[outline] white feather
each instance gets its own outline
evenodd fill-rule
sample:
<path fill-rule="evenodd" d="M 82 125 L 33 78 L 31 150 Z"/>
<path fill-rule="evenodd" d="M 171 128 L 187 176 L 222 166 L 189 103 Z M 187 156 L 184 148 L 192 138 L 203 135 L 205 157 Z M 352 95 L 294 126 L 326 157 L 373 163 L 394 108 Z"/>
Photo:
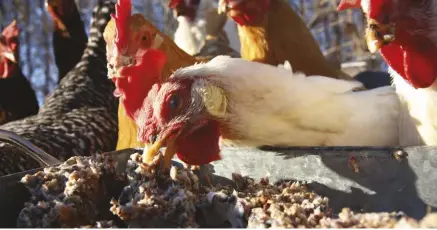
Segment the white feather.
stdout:
<path fill-rule="evenodd" d="M 228 98 L 228 110 L 223 122 L 228 123 L 232 129 L 238 133 L 239 139 L 224 137 L 230 139 L 235 143 L 253 146 L 267 145 L 302 146 L 390 146 L 398 145 L 398 119 L 399 101 L 394 89 L 390 86 L 367 91 L 353 92 L 354 89 L 362 87 L 361 83 L 334 79 L 321 76 L 315 76 L 307 77 L 303 74 L 277 67 L 225 56 L 218 56 L 209 62 L 188 67 L 177 70 L 173 77 L 178 78 L 206 76 L 208 81 L 224 89 Z"/>
<path fill-rule="evenodd" d="M 202 47 L 204 43 L 206 35 L 205 20 L 196 20 L 192 23 L 186 16 L 180 16 L 176 18 L 179 23 L 178 27 L 175 32 L 174 37 L 174 41 L 179 47 L 190 55 L 194 55 L 198 53 Z"/>
<path fill-rule="evenodd" d="M 292 71 L 292 68 L 290 63 L 287 59 L 284 63 L 285 64 L 279 64 L 278 67 L 281 68 Z"/>
<path fill-rule="evenodd" d="M 396 85 L 396 90 L 401 101 L 399 129 L 400 135 L 400 145 L 404 146 L 433 145 L 437 145 L 437 82 L 435 82 L 430 87 L 422 89 L 415 89 L 410 85 L 399 75 L 391 69 L 388 69 L 392 76 L 394 85 Z"/>

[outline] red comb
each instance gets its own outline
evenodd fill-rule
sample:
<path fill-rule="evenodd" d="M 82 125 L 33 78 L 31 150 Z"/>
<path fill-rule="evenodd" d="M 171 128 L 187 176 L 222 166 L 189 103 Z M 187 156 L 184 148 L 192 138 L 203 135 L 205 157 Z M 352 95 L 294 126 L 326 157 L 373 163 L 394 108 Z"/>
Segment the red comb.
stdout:
<path fill-rule="evenodd" d="M 183 0 L 171 0 L 169 4 L 169 8 L 173 9 L 173 8 L 177 7 L 177 5 L 181 4 Z"/>
<path fill-rule="evenodd" d="M 340 11 L 353 8 L 360 8 L 361 0 L 341 0 L 341 1 L 337 9 L 339 11 Z"/>
<path fill-rule="evenodd" d="M 124 54 L 127 50 L 129 36 L 128 28 L 128 20 L 131 15 L 131 9 L 132 7 L 131 0 L 118 0 L 115 6 L 116 13 L 115 14 L 111 14 L 111 17 L 115 20 L 116 28 L 116 34 L 115 43 L 120 53 Z"/>
<path fill-rule="evenodd" d="M 6 40 L 8 44 L 9 48 L 10 48 L 13 50 L 15 50 L 18 45 L 18 41 L 19 31 L 18 27 L 17 22 L 18 21 L 14 20 L 2 31 L 2 35 Z"/>
<path fill-rule="evenodd" d="M 9 39 L 14 37 L 18 37 L 19 33 L 19 30 L 17 25 L 17 21 L 15 20 L 14 20 L 3 30 L 2 34 L 5 38 Z"/>

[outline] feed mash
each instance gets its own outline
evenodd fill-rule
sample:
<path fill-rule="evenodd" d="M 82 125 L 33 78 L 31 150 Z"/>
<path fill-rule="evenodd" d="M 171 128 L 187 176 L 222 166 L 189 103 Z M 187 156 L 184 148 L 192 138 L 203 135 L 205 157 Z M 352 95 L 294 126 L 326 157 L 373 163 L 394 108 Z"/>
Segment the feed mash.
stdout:
<path fill-rule="evenodd" d="M 101 156 L 93 157 L 72 157 L 62 164 L 54 167 L 49 167 L 32 175 L 27 175 L 20 180 L 27 187 L 31 194 L 31 200 L 25 203 L 24 207 L 20 213 L 17 222 L 17 227 L 25 228 L 26 227 L 76 227 L 89 224 L 94 223 L 102 218 L 111 217 L 107 197 L 118 194 L 117 185 L 123 186 L 124 182 L 122 177 L 118 176 L 115 172 L 115 162 L 109 158 Z"/>
<path fill-rule="evenodd" d="M 112 205 L 111 210 L 113 214 L 118 216 L 122 220 L 130 227 L 140 228 L 145 227 L 198 227 L 195 220 L 196 209 L 194 204 L 199 203 L 199 185 L 197 176 L 191 170 L 185 169 L 178 170 L 176 167 L 172 167 L 170 173 L 163 173 L 156 169 L 162 155 L 158 155 L 151 164 L 144 163 L 141 155 L 137 153 L 130 156 L 127 167 L 127 176 L 130 184 L 124 188 L 118 200 L 113 199 L 111 202 Z"/>
<path fill-rule="evenodd" d="M 320 228 L 346 228 L 359 227 L 374 228 L 437 227 L 437 214 L 430 214 L 419 222 L 398 213 L 354 213 L 348 209 L 343 209 L 336 217 L 330 209 L 328 199 L 308 190 L 306 183 L 284 181 L 272 185 L 266 177 L 257 182 L 251 178 L 233 174 L 233 180 L 236 187 L 218 185 L 214 186 L 200 185 L 198 176 L 190 168 L 178 168 L 173 166 L 169 172 L 161 172 L 158 166 L 163 155 L 158 155 L 151 164 L 144 163 L 141 154 L 136 153 L 131 155 L 126 168 L 126 173 L 116 174 L 116 163 L 109 156 L 83 157 L 73 157 L 59 166 L 47 168 L 32 175 L 27 175 L 22 179 L 32 196 L 20 213 L 17 222 L 17 227 L 86 227 L 101 228 L 124 227 L 201 227 L 204 217 L 198 214 L 198 207 L 206 203 L 211 205 L 210 195 L 212 191 L 221 202 L 228 203 L 234 207 L 233 218 L 240 219 L 244 226 L 251 228 L 288 228 L 297 227 Z M 227 215 L 218 212 L 217 217 Z"/>

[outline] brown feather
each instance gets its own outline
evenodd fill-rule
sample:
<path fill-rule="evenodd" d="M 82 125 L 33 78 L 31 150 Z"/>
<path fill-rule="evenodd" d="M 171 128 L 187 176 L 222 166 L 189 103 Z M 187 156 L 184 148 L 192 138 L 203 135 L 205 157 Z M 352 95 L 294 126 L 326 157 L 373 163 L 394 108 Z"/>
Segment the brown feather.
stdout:
<path fill-rule="evenodd" d="M 299 71 L 309 75 L 321 75 L 336 78 L 351 80 L 352 78 L 340 70 L 333 67 L 325 58 L 319 47 L 317 42 L 299 15 L 283 0 L 272 0 L 270 10 L 262 22 L 256 26 L 244 26 L 238 25 L 239 35 L 241 43 L 241 56 L 245 59 L 275 65 L 282 64 L 288 59 L 294 71 Z"/>

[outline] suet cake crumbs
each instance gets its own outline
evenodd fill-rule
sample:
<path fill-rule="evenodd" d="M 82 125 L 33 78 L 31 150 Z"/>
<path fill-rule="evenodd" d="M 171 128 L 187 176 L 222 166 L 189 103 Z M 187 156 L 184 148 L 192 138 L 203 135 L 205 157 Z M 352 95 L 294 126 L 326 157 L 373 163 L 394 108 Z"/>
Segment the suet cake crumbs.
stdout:
<path fill-rule="evenodd" d="M 241 219 L 247 228 L 352 228 L 359 227 L 374 228 L 437 227 L 437 214 L 429 214 L 421 221 L 414 220 L 401 213 L 355 213 L 346 207 L 338 215 L 334 215 L 329 207 L 329 199 L 309 190 L 305 182 L 284 181 L 273 184 L 266 178 L 262 178 L 258 181 L 238 174 L 231 174 L 236 187 L 217 185 L 210 187 L 201 184 L 198 177 L 190 167 L 179 168 L 172 166 L 169 172 L 160 170 L 162 155 L 158 154 L 151 163 L 144 163 L 141 154 L 133 153 L 128 161 L 125 174 L 116 173 L 116 163 L 110 156 L 100 155 L 93 157 L 73 157 L 60 165 L 46 168 L 42 171 L 23 177 L 22 181 L 31 193 L 31 197 L 20 213 L 17 222 L 17 227 L 78 227 L 82 228 L 151 227 L 200 227 L 198 207 L 208 202 L 208 194 L 215 193 L 224 202 L 235 202 L 234 216 Z"/>

